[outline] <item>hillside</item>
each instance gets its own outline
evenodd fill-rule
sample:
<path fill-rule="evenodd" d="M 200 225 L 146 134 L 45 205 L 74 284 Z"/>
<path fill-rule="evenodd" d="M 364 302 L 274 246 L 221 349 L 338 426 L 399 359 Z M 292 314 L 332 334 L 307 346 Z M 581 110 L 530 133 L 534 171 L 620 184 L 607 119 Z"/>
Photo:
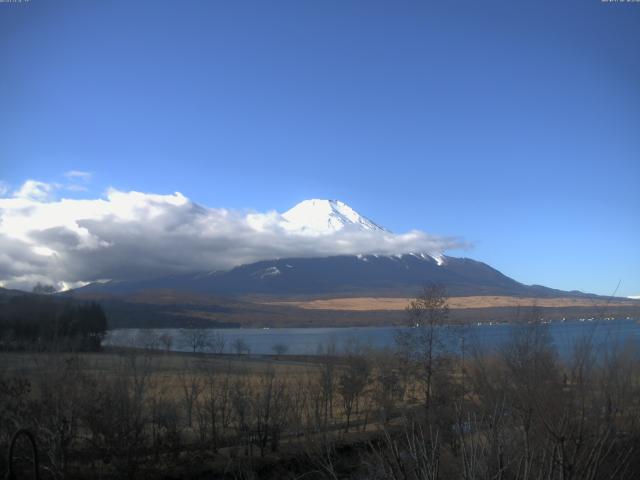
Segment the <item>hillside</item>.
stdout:
<path fill-rule="evenodd" d="M 125 295 L 157 290 L 168 290 L 220 296 L 266 295 L 280 297 L 301 296 L 343 297 L 360 296 L 412 297 L 427 283 L 442 283 L 451 296 L 469 296 L 492 295 L 535 297 L 595 297 L 581 292 L 567 292 L 539 286 L 530 286 L 522 284 L 484 263 L 470 259 L 444 256 L 437 259 L 428 255 L 407 254 L 396 256 L 367 255 L 363 256 L 337 256 L 322 258 L 291 258 L 260 262 L 239 266 L 225 272 L 203 272 L 185 275 L 176 275 L 146 280 L 94 283 L 75 291 L 82 294 Z"/>

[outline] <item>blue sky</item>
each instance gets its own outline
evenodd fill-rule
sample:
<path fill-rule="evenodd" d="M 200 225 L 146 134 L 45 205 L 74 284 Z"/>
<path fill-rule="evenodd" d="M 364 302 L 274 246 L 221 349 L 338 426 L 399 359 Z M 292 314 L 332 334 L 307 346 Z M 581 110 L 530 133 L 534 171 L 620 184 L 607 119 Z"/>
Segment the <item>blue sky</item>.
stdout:
<path fill-rule="evenodd" d="M 63 173 L 74 169 L 93 173 L 87 191 L 64 194 L 95 199 L 109 187 L 157 193 L 181 192 L 203 206 L 283 211 L 305 198 L 338 198 L 392 231 L 415 229 L 462 237 L 475 245 L 471 250 L 449 252 L 483 260 L 522 282 L 609 294 L 621 280 L 620 295 L 640 295 L 640 4 L 608 4 L 598 0 L 413 2 L 341 1 L 242 2 L 69 1 L 34 0 L 18 4 L 0 4 L 0 180 L 14 189 L 27 179 L 64 183 Z"/>

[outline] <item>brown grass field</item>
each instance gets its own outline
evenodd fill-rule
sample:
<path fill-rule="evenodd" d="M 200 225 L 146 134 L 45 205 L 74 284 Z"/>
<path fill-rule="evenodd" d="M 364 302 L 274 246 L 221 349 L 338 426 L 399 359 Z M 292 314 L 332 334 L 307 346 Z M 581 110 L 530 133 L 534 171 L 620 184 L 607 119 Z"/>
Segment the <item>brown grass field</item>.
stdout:
<path fill-rule="evenodd" d="M 192 354 L 188 353 L 152 351 L 141 349 L 110 349 L 112 351 L 73 354 L 69 353 L 29 352 L 0 352 L 0 374 L 10 377 L 34 378 L 53 374 L 71 357 L 80 359 L 83 370 L 91 374 L 105 376 L 120 374 L 119 368 L 132 356 L 146 360 L 143 365 L 156 380 L 166 388 L 179 388 L 179 376 L 186 371 L 205 376 L 205 372 L 228 372 L 233 376 L 247 376 L 259 378 L 269 368 L 274 369 L 276 373 L 291 381 L 316 370 L 316 366 L 312 363 L 280 361 L 232 355 L 218 356 L 207 354 Z"/>
<path fill-rule="evenodd" d="M 633 306 L 639 303 L 633 300 L 617 299 L 610 301 L 587 298 L 538 298 L 499 296 L 468 296 L 466 297 L 452 297 L 448 298 L 448 304 L 451 309 L 510 307 L 529 307 L 533 306 L 561 308 L 566 307 L 594 307 L 617 306 Z M 412 299 L 408 298 L 378 297 L 354 297 L 350 298 L 318 299 L 295 301 L 286 301 L 264 302 L 271 305 L 291 306 L 311 310 L 364 311 L 395 311 L 404 310 Z"/>

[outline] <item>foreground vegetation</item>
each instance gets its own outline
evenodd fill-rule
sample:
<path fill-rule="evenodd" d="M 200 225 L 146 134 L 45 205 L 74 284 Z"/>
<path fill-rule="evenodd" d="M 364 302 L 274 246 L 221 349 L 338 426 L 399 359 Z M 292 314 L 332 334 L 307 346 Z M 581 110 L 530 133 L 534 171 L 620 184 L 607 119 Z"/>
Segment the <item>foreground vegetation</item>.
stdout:
<path fill-rule="evenodd" d="M 442 292 L 434 289 L 412 302 L 407 311 L 414 328 L 399 337 L 394 350 L 374 351 L 355 342 L 340 356 L 329 344 L 313 362 L 293 362 L 280 355 L 260 361 L 241 356 L 163 353 L 149 349 L 96 353 L 3 353 L 0 359 L 0 448 L 6 449 L 13 432 L 22 427 L 34 433 L 40 456 L 42 478 L 166 478 L 465 479 L 600 479 L 637 478 L 640 474 L 640 356 L 633 342 L 597 352 L 589 335 L 575 345 L 570 359 L 560 362 L 545 326 L 526 318 L 500 351 L 483 351 L 468 343 L 455 355 L 442 344 L 439 327 L 447 320 L 447 304 Z M 16 452 L 16 470 L 28 471 L 30 455 L 22 440 Z M 8 469 L 7 461 L 1 456 L 0 474 Z"/>

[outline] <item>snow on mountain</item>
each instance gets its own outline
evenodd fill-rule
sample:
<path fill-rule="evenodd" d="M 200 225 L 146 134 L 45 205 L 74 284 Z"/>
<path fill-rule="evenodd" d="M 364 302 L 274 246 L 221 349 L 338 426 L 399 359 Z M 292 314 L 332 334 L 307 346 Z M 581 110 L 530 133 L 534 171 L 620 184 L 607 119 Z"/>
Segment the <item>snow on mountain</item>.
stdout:
<path fill-rule="evenodd" d="M 311 199 L 299 203 L 281 215 L 286 220 L 281 224 L 284 229 L 294 232 L 315 235 L 321 235 L 334 233 L 345 228 L 357 228 L 363 230 L 387 232 L 387 230 L 374 222 L 361 215 L 345 203 L 337 200 Z"/>
<path fill-rule="evenodd" d="M 348 205 L 338 200 L 310 199 L 301 202 L 280 216 L 283 220 L 280 224 L 283 228 L 293 233 L 311 236 L 321 236 L 334 234 L 345 229 L 351 229 L 390 234 L 391 232 L 378 224 L 360 214 Z M 445 263 L 445 258 L 441 252 L 411 254 L 424 260 L 433 259 L 439 267 Z M 359 256 L 364 261 L 368 261 L 367 257 Z M 397 252 L 400 256 L 409 252 Z"/>
<path fill-rule="evenodd" d="M 252 278 L 257 278 L 262 279 L 276 276 L 281 275 L 282 272 L 276 267 L 273 266 L 253 272 L 251 275 Z"/>
<path fill-rule="evenodd" d="M 437 264 L 438 266 L 442 266 L 445 262 L 445 258 L 443 254 L 439 253 L 433 253 L 429 254 L 421 253 L 419 254 L 411 254 L 414 256 L 424 259 L 430 258 L 434 260 Z"/>

